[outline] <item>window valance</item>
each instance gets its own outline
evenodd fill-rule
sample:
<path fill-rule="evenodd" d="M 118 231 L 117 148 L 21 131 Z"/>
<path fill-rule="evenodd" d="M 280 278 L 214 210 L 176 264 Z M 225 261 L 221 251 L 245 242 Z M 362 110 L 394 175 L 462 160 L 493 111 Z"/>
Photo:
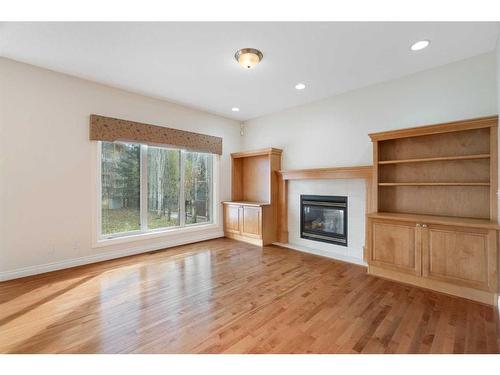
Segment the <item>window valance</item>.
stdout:
<path fill-rule="evenodd" d="M 222 155 L 222 138 L 203 134 L 186 131 L 142 123 L 91 114 L 90 119 L 89 135 L 90 140 L 101 141 L 133 141 L 158 145 L 164 145 L 180 147 L 195 151 Z"/>

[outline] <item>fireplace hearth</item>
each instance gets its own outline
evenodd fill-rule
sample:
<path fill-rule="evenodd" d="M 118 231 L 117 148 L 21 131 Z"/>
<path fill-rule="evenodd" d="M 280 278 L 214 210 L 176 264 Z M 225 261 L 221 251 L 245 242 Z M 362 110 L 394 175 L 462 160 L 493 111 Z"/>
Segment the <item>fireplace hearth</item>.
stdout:
<path fill-rule="evenodd" d="M 347 246 L 347 197 L 338 196 L 301 195 L 300 203 L 301 205 L 301 238 L 335 244 L 343 246 Z"/>

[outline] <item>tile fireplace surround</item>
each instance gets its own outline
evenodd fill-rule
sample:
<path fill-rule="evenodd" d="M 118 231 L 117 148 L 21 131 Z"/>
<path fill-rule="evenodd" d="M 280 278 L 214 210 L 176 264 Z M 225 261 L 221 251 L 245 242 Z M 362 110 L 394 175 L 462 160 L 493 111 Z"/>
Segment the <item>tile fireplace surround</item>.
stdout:
<path fill-rule="evenodd" d="M 372 172 L 372 166 L 359 166 L 357 167 L 325 168 L 284 171 L 279 172 L 280 181 L 279 198 L 279 243 L 284 246 L 358 264 L 364 264 L 364 252 L 366 232 L 365 217 L 367 212 L 371 212 Z M 347 227 L 348 247 L 301 238 L 300 223 L 300 195 L 327 195 L 346 196 L 348 200 L 349 211 Z"/>
<path fill-rule="evenodd" d="M 288 193 L 288 229 L 289 233 L 287 246 L 300 250 L 332 258 L 357 264 L 364 264 L 363 257 L 363 253 L 365 226 L 365 188 L 363 180 L 359 179 L 351 180 L 310 180 L 290 181 Z M 318 195 L 323 196 L 328 195 L 343 196 L 347 197 L 348 203 L 347 242 L 347 246 L 304 238 L 301 235 L 300 220 L 301 222 L 301 195 Z"/>

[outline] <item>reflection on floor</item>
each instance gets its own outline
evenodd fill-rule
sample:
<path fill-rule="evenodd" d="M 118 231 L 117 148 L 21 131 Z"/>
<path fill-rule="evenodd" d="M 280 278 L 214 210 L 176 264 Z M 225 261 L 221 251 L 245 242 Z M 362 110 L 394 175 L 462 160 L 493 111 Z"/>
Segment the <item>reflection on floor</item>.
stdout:
<path fill-rule="evenodd" d="M 492 307 L 368 276 L 364 268 L 274 246 L 261 248 L 227 239 L 217 239 L 146 254 L 0 283 L 0 352 L 9 353 L 382 353 L 498 353 L 500 349 L 499 319 L 497 311 Z"/>

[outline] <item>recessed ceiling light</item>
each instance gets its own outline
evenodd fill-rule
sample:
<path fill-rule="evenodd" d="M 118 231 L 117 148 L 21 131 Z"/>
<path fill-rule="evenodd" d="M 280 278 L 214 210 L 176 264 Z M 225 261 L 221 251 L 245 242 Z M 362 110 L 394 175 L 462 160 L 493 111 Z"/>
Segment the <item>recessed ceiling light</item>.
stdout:
<path fill-rule="evenodd" d="M 297 90 L 301 90 L 305 89 L 306 85 L 305 87 L 305 84 L 301 83 L 299 83 L 295 85 L 295 87 Z"/>
<path fill-rule="evenodd" d="M 237 51 L 234 56 L 237 62 L 243 67 L 247 69 L 253 68 L 255 66 L 263 59 L 263 55 L 261 51 L 253 48 L 244 48 Z"/>
<path fill-rule="evenodd" d="M 429 40 L 420 40 L 422 41 L 418 41 L 411 45 L 410 49 L 413 51 L 418 51 L 423 49 L 429 46 L 430 42 Z"/>
<path fill-rule="evenodd" d="M 232 110 L 234 112 L 238 112 L 241 110 L 237 107 L 233 107 Z"/>

